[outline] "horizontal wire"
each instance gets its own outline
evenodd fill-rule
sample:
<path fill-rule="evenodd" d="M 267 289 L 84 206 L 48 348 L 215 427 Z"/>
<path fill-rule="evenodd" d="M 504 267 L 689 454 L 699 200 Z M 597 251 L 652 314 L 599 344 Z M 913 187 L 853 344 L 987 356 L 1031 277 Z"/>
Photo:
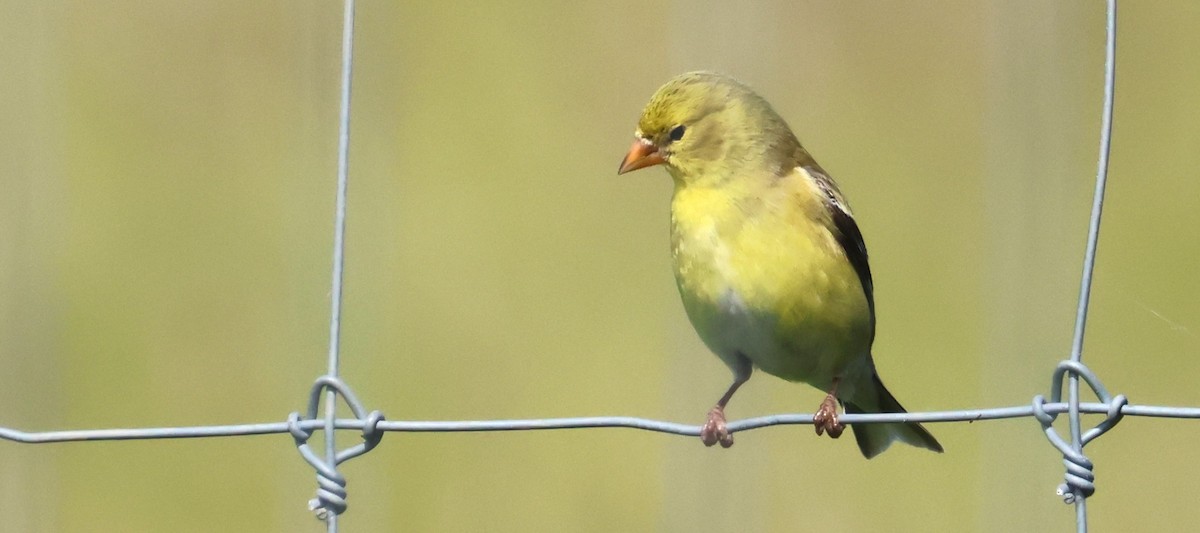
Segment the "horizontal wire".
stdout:
<path fill-rule="evenodd" d="M 604 417 L 590 417 L 464 421 L 401 421 L 385 420 L 378 423 L 377 429 L 392 432 L 480 432 L 604 428 L 628 428 L 688 436 L 699 436 L 700 426 L 633 417 L 608 416 Z M 0 426 L 0 439 L 22 443 L 43 443 L 224 437 L 277 434 L 289 433 L 288 422 L 205 426 L 78 430 L 28 432 Z M 849 424 L 912 422 L 938 423 L 1022 418 L 1035 416 L 1033 405 L 967 410 L 897 413 L 847 414 L 839 416 L 839 421 Z M 812 414 L 777 414 L 732 421 L 727 426 L 731 433 L 781 425 L 807 425 L 813 422 Z M 1200 419 L 1200 407 L 1126 405 L 1121 410 L 1123 415 L 1164 418 Z M 339 430 L 363 430 L 366 421 L 358 419 L 336 419 L 334 426 Z M 1080 403 L 1080 412 L 1087 414 L 1106 414 L 1110 406 L 1104 403 Z M 299 421 L 300 428 L 309 431 L 322 430 L 325 422 L 319 418 Z M 1068 402 L 1044 403 L 1045 411 L 1050 414 L 1068 413 Z"/>

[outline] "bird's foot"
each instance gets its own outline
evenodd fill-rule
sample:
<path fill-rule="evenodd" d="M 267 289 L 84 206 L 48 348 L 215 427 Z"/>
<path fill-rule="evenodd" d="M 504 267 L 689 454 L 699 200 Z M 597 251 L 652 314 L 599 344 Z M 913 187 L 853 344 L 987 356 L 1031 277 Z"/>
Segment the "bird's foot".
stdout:
<path fill-rule="evenodd" d="M 730 448 L 733 444 L 733 438 L 726 426 L 726 420 L 722 406 L 716 406 L 709 411 L 707 420 L 701 429 L 700 434 L 700 438 L 705 445 L 711 447 L 719 442 L 723 448 Z"/>
<path fill-rule="evenodd" d="M 827 432 L 831 438 L 836 438 L 840 437 L 846 427 L 839 422 L 837 412 L 837 402 L 833 395 L 829 393 L 820 405 L 818 410 L 813 417 L 814 427 L 817 434 L 819 436 Z"/>

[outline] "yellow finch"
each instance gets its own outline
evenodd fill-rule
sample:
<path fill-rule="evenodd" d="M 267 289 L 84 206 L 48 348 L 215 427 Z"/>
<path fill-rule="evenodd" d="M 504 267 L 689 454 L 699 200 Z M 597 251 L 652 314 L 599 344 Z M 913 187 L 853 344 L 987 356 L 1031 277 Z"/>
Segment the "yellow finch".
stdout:
<path fill-rule="evenodd" d="M 733 371 L 734 381 L 709 413 L 700 435 L 705 445 L 733 445 L 724 414 L 725 405 L 756 368 L 789 381 L 801 381 L 828 393 L 813 418 L 816 432 L 838 437 L 845 427 L 838 421 L 838 403 L 849 413 L 906 412 L 877 376 L 871 352 L 875 327 L 872 279 L 863 238 L 850 209 L 834 182 L 795 137 L 787 124 L 762 97 L 734 79 L 710 72 L 691 72 L 670 80 L 654 94 L 639 120 L 635 141 L 618 169 L 620 174 L 655 165 L 664 165 L 675 183 L 671 207 L 671 245 L 677 285 L 688 317 L 702 340 Z M 943 447 L 918 423 L 859 424 L 853 427 L 858 447 L 868 459 L 882 452 L 895 440 L 941 453 Z"/>

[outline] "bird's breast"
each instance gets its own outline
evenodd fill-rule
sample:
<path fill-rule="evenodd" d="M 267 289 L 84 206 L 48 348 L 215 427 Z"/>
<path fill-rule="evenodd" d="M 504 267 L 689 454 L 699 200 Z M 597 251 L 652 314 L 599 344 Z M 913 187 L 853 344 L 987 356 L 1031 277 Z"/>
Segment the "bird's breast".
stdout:
<path fill-rule="evenodd" d="M 779 198 L 762 197 L 740 202 L 717 190 L 677 190 L 672 202 L 672 253 L 678 289 L 690 320 L 705 344 L 729 364 L 741 353 L 766 372 L 791 380 L 808 382 L 820 387 L 850 361 L 870 353 L 870 311 L 857 275 L 818 211 L 806 211 L 802 198 L 786 195 Z"/>

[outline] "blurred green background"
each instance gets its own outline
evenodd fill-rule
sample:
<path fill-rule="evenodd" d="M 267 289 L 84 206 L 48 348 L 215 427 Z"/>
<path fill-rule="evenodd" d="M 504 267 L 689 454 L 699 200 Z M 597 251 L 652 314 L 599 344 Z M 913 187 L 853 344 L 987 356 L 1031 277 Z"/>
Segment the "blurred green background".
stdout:
<path fill-rule="evenodd" d="M 696 339 L 677 300 L 667 250 L 669 179 L 661 169 L 615 177 L 642 106 L 657 86 L 678 72 L 700 68 L 730 72 L 765 94 L 850 197 L 871 250 L 879 318 L 875 358 L 892 391 L 913 411 L 1019 405 L 1048 390 L 1052 366 L 1068 353 L 1093 178 L 1102 88 L 1104 2 L 779 2 L 753 4 L 499 2 L 472 7 L 433 3 L 360 2 L 357 27 L 343 354 L 343 374 L 366 404 L 393 419 L 437 420 L 620 414 L 698 423 L 729 381 L 729 373 Z M 4 2 L 0 7 L 0 425 L 30 430 L 267 422 L 303 408 L 308 387 L 325 369 L 341 21 L 340 2 Z M 901 446 L 866 462 L 851 441 L 816 439 L 806 425 L 741 433 L 733 450 L 706 449 L 695 439 L 618 429 L 488 434 L 388 434 L 379 449 L 346 465 L 350 505 L 342 531 L 1069 531 L 1074 513 L 1052 494 L 1064 468 L 1033 419 L 932 426 L 948 452 L 941 456 Z M 1120 14 L 1119 68 L 1112 168 L 1085 359 L 1113 391 L 1137 403 L 1198 405 L 1200 206 L 1199 3 L 1125 1 Z M 3 531 L 324 531 L 305 509 L 316 481 L 286 435 L 202 440 L 33 445 L 0 442 L 0 513 Z M 1185 530 L 1200 520 L 1194 422 L 1131 418 L 1087 449 L 1097 465 L 1099 491 L 1088 506 L 1097 531 Z M 760 374 L 733 401 L 731 417 L 815 410 L 821 393 Z"/>

